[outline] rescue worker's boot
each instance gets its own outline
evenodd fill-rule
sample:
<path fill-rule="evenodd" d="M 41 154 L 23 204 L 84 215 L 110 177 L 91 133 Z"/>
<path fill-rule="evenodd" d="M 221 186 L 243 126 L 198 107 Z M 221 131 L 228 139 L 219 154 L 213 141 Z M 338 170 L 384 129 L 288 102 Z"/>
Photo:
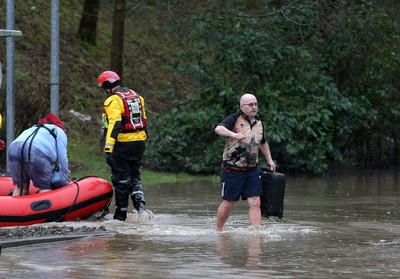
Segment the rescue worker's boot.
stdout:
<path fill-rule="evenodd" d="M 131 196 L 133 203 L 134 206 L 138 213 L 138 214 L 142 214 L 146 212 L 144 194 L 142 188 L 142 183 L 140 179 L 135 178 L 135 179 L 132 180 L 132 187 Z"/>
<path fill-rule="evenodd" d="M 116 207 L 115 212 L 113 218 L 117 220 L 125 221 L 127 217 L 127 213 L 129 202 L 129 186 L 130 184 L 128 180 L 124 181 L 119 181 L 112 184 L 114 184 L 115 192 L 115 203 Z"/>

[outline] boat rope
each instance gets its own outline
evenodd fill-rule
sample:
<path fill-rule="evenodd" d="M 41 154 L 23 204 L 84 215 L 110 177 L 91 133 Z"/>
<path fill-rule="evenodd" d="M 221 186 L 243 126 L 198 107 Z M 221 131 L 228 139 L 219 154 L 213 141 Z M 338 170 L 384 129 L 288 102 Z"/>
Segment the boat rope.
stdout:
<path fill-rule="evenodd" d="M 97 220 L 100 220 L 106 216 L 109 212 L 109 207 L 111 203 L 111 199 L 110 199 L 107 204 L 102 210 L 102 211 L 99 216 L 98 216 L 93 219 Z"/>
<path fill-rule="evenodd" d="M 80 186 L 79 186 L 78 182 L 74 181 L 73 182 L 77 187 L 77 191 L 74 201 L 71 206 L 65 214 L 56 220 L 54 221 L 57 222 L 61 222 L 63 221 L 65 216 L 67 216 L 71 211 L 75 205 L 79 195 L 80 190 Z"/>

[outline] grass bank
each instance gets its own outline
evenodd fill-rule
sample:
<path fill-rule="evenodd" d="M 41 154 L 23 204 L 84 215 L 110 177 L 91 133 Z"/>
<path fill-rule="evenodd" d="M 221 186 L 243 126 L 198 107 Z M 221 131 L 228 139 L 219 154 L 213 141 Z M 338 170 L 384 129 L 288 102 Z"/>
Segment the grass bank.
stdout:
<path fill-rule="evenodd" d="M 82 144 L 80 140 L 78 139 L 79 135 L 71 133 L 68 145 L 68 155 L 71 172 L 71 177 L 76 178 L 80 178 L 86 176 L 97 176 L 105 179 L 111 182 L 110 175 L 110 170 L 106 162 L 104 153 L 100 152 L 99 143 L 94 140 L 90 145 Z M 145 168 L 141 171 L 142 182 L 146 185 L 157 185 L 165 183 L 187 182 L 201 180 L 209 180 L 213 181 L 219 178 L 216 176 L 208 176 L 192 175 L 185 173 L 165 173 L 152 171 Z"/>

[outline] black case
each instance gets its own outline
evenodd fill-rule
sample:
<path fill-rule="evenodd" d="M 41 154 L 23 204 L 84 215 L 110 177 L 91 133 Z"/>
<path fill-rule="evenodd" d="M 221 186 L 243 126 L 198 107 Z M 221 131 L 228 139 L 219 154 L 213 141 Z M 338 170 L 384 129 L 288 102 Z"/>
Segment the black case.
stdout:
<path fill-rule="evenodd" d="M 264 217 L 276 216 L 280 219 L 283 217 L 284 201 L 286 178 L 284 174 L 276 172 L 267 171 L 263 171 L 262 176 L 262 183 L 263 193 L 260 198 L 261 202 L 261 215 Z"/>

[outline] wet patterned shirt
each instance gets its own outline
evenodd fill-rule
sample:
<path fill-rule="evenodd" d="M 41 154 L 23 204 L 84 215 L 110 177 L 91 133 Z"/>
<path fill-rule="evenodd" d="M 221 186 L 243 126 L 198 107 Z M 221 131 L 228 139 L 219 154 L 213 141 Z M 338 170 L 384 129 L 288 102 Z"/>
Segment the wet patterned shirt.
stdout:
<path fill-rule="evenodd" d="M 236 133 L 241 133 L 245 135 L 244 141 L 240 142 L 233 138 L 228 138 L 227 137 L 223 154 L 223 165 L 230 165 L 244 170 L 255 167 L 258 162 L 258 152 L 260 143 L 265 143 L 264 131 L 262 122 L 256 117 L 252 124 L 250 123 L 250 119 L 241 111 L 227 117 L 219 124 Z"/>

